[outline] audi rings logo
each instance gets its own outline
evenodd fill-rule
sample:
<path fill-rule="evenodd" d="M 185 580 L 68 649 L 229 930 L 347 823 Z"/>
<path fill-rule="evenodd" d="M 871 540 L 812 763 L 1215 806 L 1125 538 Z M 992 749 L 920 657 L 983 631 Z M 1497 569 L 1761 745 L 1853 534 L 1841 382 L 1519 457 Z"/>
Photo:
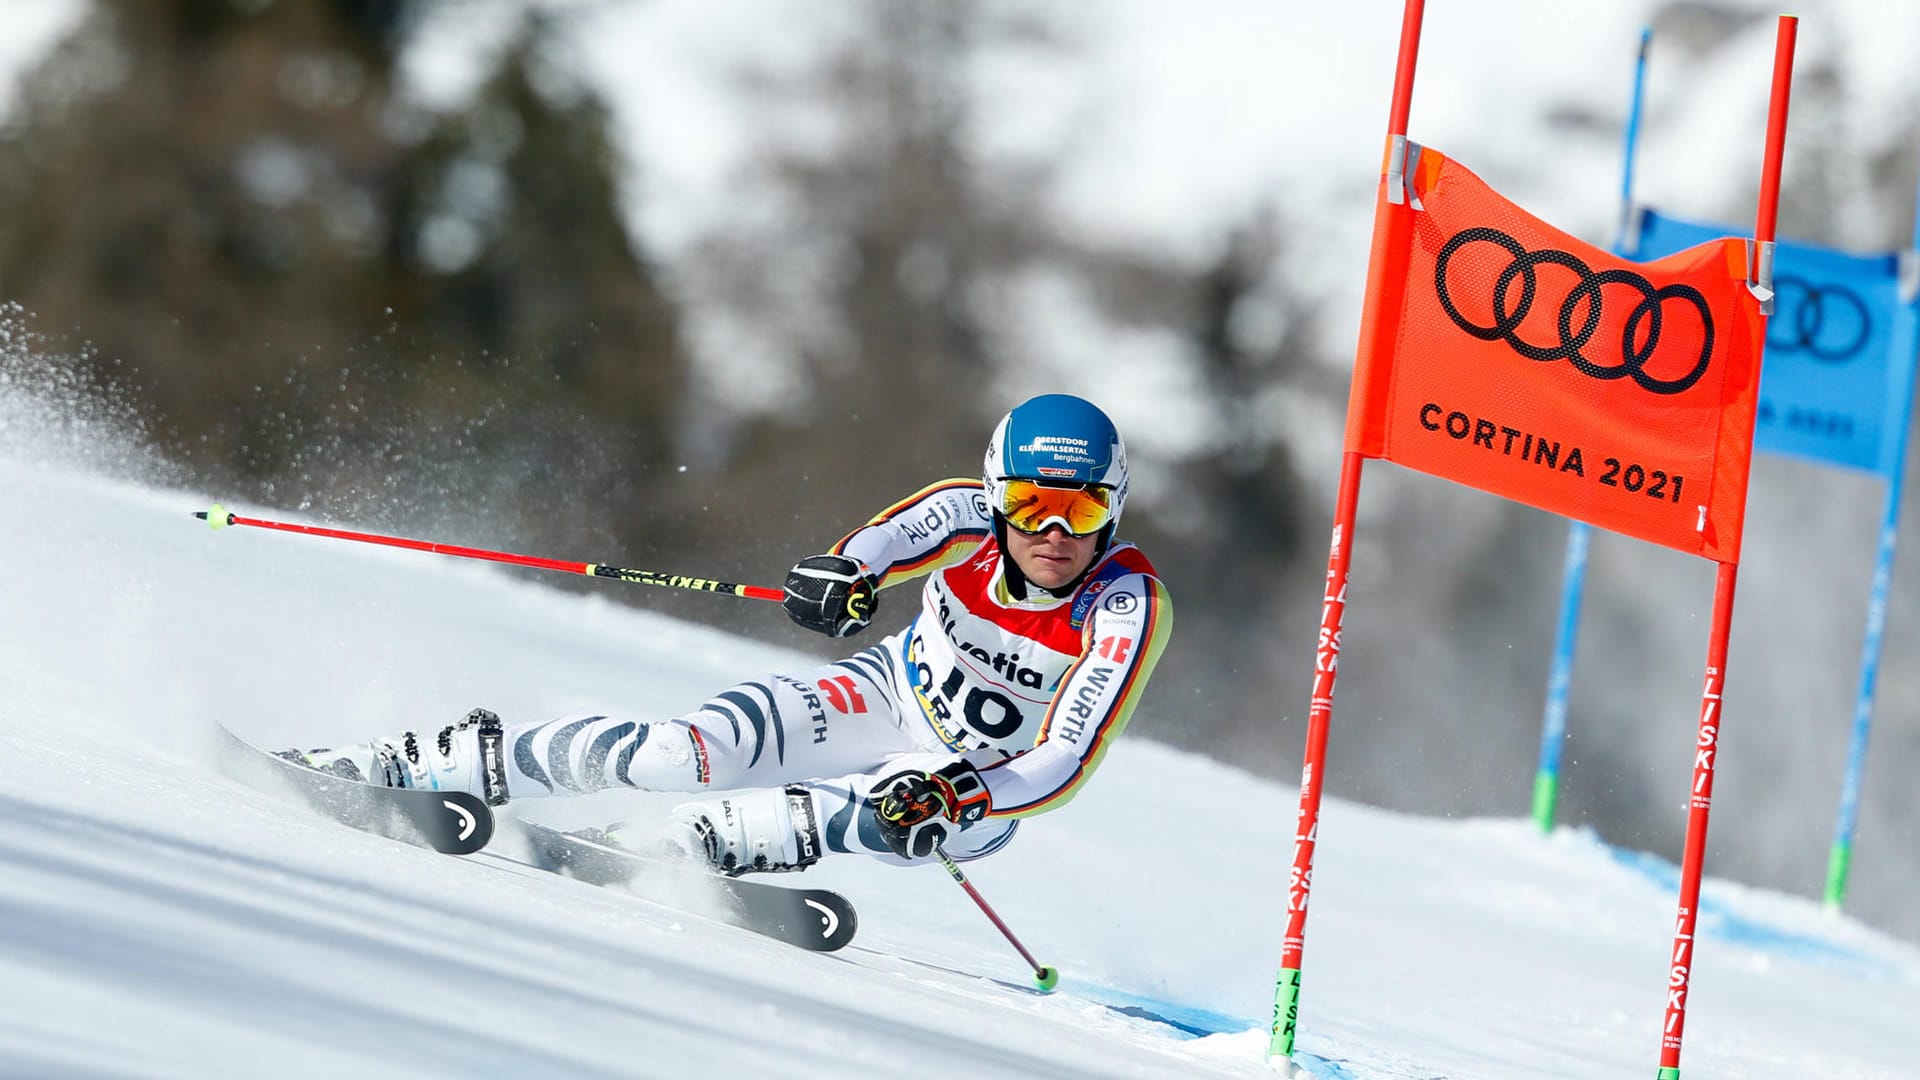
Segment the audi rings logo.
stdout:
<path fill-rule="evenodd" d="M 1806 352 L 1817 360 L 1830 363 L 1844 363 L 1857 355 L 1866 344 L 1873 327 L 1866 303 L 1854 292 L 1839 286 L 1818 286 L 1792 275 L 1777 275 L 1776 280 L 1776 310 L 1768 325 L 1767 344 L 1772 349 Z"/>
<path fill-rule="evenodd" d="M 1665 395 L 1680 394 L 1696 384 L 1708 369 L 1715 338 L 1713 318 L 1704 294 L 1689 285 L 1673 284 L 1657 288 L 1643 276 L 1624 268 L 1596 271 L 1571 253 L 1549 249 L 1531 253 L 1510 235 L 1485 226 L 1462 230 L 1443 245 L 1436 260 L 1435 285 L 1439 301 L 1455 324 L 1472 336 L 1486 341 L 1503 340 L 1522 357 L 1543 362 L 1566 359 L 1581 373 L 1602 381 L 1629 377 L 1649 392 Z M 1455 254 L 1474 243 L 1492 244 L 1506 251 L 1512 260 L 1493 280 L 1491 292 L 1492 325 L 1476 324 L 1456 306 L 1448 286 L 1448 268 Z M 1661 340 L 1669 300 L 1696 310 L 1702 332 L 1698 355 L 1691 369 L 1678 378 L 1662 379 L 1647 371 Z M 1557 343 L 1543 345 L 1523 340 L 1517 331 L 1541 297 L 1537 269 L 1544 264 L 1568 269 L 1578 279 L 1560 302 L 1557 314 Z M 1599 326 L 1609 285 L 1632 291 L 1640 299 L 1627 313 L 1616 352 L 1610 342 L 1595 343 L 1592 357 L 1586 351 Z"/>

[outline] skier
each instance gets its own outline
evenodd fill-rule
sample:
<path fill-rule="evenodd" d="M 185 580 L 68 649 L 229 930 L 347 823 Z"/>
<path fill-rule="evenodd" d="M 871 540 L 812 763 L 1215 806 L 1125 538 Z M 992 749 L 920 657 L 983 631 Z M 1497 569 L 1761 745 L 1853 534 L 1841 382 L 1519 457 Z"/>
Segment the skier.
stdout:
<path fill-rule="evenodd" d="M 836 663 L 740 683 L 681 717 L 646 723 L 608 715 L 582 715 L 508 726 L 483 708 L 425 740 L 411 732 L 330 751 L 287 752 L 312 767 L 386 786 L 467 790 L 491 802 L 628 787 L 652 791 L 730 793 L 682 804 L 673 810 L 677 847 L 726 874 L 804 869 L 830 852 L 861 852 L 904 864 L 929 859 L 938 847 L 957 861 L 988 855 L 1008 843 L 1020 818 L 1061 807 L 1081 788 L 1126 724 L 1171 633 L 1170 599 L 1143 553 L 1113 536 L 1129 487 L 1120 433 L 1101 410 L 1079 397 L 1046 394 L 1021 404 L 1000 420 L 985 453 L 984 483 L 959 478 L 936 483 L 885 511 L 823 554 L 802 559 L 786 577 L 784 606 L 795 623 L 839 639 L 858 634 L 872 622 L 880 590 L 926 575 L 919 610 L 901 631 Z"/>

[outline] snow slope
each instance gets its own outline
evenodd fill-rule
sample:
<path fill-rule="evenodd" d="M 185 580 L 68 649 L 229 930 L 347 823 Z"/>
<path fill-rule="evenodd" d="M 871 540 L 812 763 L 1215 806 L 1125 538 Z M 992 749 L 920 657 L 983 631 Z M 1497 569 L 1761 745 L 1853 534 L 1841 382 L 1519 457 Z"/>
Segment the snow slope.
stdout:
<path fill-rule="evenodd" d="M 517 717 L 591 706 L 651 717 L 689 706 L 731 681 L 803 658 L 461 561 L 251 529 L 212 533 L 188 515 L 214 495 L 127 484 L 15 434 L 48 418 L 11 408 L 0 393 L 0 567 L 0 1076 L 128 1076 L 696 1076 L 1261 1076 L 1296 790 L 1149 743 L 1122 741 L 1089 791 L 1064 810 L 1028 824 L 1007 852 L 971 867 L 973 882 L 1063 981 L 1051 997 L 1029 992 L 1024 966 L 944 872 L 830 859 L 806 877 L 852 896 L 863 920 L 854 946 L 836 955 L 805 954 L 644 899 L 526 870 L 490 856 L 456 859 L 354 832 L 229 781 L 213 768 L 212 725 L 221 722 L 268 744 L 321 743 L 453 719 L 477 703 Z M 1614 1077 L 1654 1072 L 1674 902 L 1673 868 L 1566 830 L 1543 840 L 1518 820 L 1436 821 L 1332 801 L 1326 806 L 1307 943 L 1300 1061 L 1320 1077 Z M 1920 1014 L 1920 951 L 1803 901 L 1715 882 L 1708 885 L 1684 1061 L 1689 1076 L 1912 1077 L 1910 1025 Z M 568 826 L 646 813 L 666 797 L 607 793 L 569 802 L 522 800 L 511 810 Z M 1177 709 L 1178 687 L 1154 687 L 1145 708 Z"/>

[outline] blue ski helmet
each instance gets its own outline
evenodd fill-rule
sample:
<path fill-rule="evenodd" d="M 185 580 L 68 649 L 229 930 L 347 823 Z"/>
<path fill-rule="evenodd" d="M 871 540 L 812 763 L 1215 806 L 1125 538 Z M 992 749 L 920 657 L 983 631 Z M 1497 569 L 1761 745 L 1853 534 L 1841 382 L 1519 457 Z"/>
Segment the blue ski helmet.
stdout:
<path fill-rule="evenodd" d="M 1072 395 L 1050 394 L 1032 398 L 1009 412 L 996 427 L 985 454 L 984 479 L 989 492 L 996 491 L 998 482 L 1008 479 L 1027 479 L 1063 485 L 1100 485 L 1111 489 L 1111 519 L 1117 525 L 1128 490 L 1128 470 L 1122 438 L 1109 417 L 1090 402 Z"/>

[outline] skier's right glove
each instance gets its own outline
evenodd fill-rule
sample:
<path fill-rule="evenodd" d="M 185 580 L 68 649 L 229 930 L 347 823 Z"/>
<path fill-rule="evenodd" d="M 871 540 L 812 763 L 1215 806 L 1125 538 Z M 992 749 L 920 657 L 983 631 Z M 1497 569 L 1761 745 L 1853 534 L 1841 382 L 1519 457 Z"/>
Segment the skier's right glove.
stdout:
<path fill-rule="evenodd" d="M 914 770 L 894 774 L 875 785 L 868 795 L 880 834 L 896 854 L 909 859 L 928 858 L 951 832 L 984 817 L 990 808 L 990 795 L 979 773 L 964 760 L 956 760 L 934 771 Z"/>
<path fill-rule="evenodd" d="M 867 627 L 877 607 L 876 583 L 863 574 L 861 564 L 845 556 L 825 553 L 801 560 L 786 576 L 783 604 L 790 618 L 799 625 L 836 638 L 854 635 Z"/>

